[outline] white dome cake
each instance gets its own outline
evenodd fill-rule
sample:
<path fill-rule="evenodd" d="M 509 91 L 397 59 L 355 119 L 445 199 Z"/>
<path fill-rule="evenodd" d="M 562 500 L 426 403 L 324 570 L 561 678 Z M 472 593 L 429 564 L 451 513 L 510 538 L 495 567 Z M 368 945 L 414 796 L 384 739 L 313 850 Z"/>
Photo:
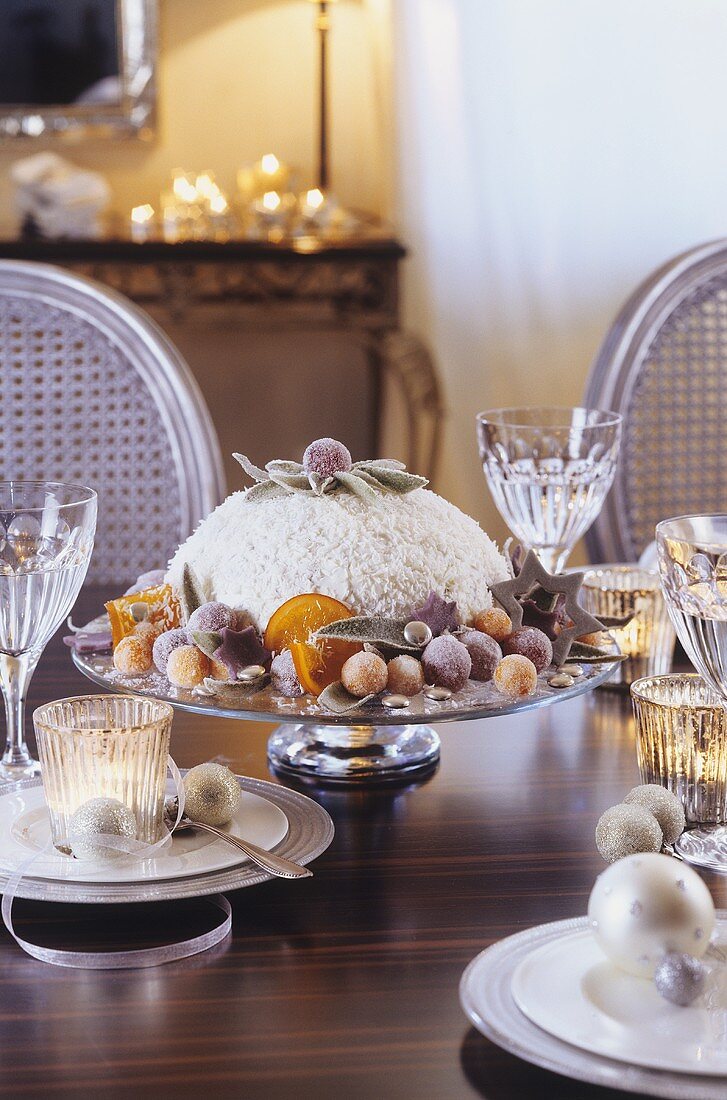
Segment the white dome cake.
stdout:
<path fill-rule="evenodd" d="M 276 609 L 296 595 L 314 592 L 340 599 L 356 614 L 405 618 L 434 591 L 456 601 L 463 622 L 493 605 L 489 585 L 509 578 L 508 564 L 494 543 L 471 517 L 423 486 L 427 481 L 405 472 L 401 464 L 390 461 L 361 462 L 327 477 L 325 453 L 316 473 L 315 463 L 271 462 L 263 472 L 241 456 L 235 456 L 259 484 L 228 497 L 178 549 L 169 566 L 168 582 L 180 588 L 185 564 L 191 565 L 206 598 L 247 612 L 261 632 Z"/>

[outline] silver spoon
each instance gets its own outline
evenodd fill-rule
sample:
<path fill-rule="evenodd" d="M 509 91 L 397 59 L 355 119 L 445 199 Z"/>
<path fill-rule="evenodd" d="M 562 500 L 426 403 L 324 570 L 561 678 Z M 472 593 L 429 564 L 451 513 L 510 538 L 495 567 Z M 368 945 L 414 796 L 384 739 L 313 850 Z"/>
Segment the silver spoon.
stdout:
<path fill-rule="evenodd" d="M 292 879 L 311 877 L 313 873 L 306 867 L 279 856 L 210 825 L 197 822 L 184 815 L 175 826 L 178 805 L 176 797 L 166 800 L 164 814 L 166 823 L 171 831 L 175 832 L 191 829 L 202 829 L 225 841 L 245 853 L 253 862 L 274 876 Z"/>

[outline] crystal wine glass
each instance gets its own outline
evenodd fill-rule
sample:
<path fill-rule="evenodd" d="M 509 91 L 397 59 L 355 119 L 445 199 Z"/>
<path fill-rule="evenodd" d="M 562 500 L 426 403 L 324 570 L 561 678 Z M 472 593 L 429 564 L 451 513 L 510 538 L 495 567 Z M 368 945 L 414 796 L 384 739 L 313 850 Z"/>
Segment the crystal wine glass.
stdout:
<path fill-rule="evenodd" d="M 4 696 L 7 724 L 7 743 L 0 765 L 0 780 L 12 781 L 39 774 L 39 764 L 29 754 L 24 734 L 25 700 L 31 676 L 48 641 L 70 612 L 84 580 L 93 548 L 97 511 L 97 494 L 90 488 L 53 482 L 0 481 L 0 687 Z"/>
<path fill-rule="evenodd" d="M 495 409 L 477 415 L 478 438 L 484 472 L 497 508 L 505 521 L 524 547 L 534 549 L 545 568 L 552 572 L 562 571 L 575 544 L 590 526 L 598 513 L 614 478 L 621 432 L 621 416 L 616 413 L 583 408 L 535 407 Z"/>
<path fill-rule="evenodd" d="M 656 528 L 660 576 L 668 611 L 685 652 L 703 679 L 727 708 L 727 514 L 683 516 L 663 521 Z M 727 873 L 727 826 L 713 829 L 700 830 L 700 837 L 692 833 L 682 849 L 678 840 L 676 847 L 685 859 Z M 710 783 L 724 781 L 710 774 L 710 766 L 706 757 L 702 762 L 700 782 L 706 790 Z"/>

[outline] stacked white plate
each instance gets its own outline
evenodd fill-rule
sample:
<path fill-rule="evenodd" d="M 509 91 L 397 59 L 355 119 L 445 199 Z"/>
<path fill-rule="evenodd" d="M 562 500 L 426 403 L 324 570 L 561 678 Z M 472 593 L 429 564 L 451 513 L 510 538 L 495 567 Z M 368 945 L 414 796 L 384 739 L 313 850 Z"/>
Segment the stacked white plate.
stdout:
<path fill-rule="evenodd" d="M 98 864 L 76 860 L 52 849 L 49 820 L 40 779 L 26 781 L 0 791 L 0 890 L 19 867 L 27 865 L 16 896 L 37 900 L 84 903 L 114 903 L 154 901 L 212 894 L 254 885 L 271 877 L 232 846 L 201 831 L 182 831 L 151 860 Z M 308 864 L 329 846 L 334 830 L 330 816 L 322 807 L 302 794 L 268 781 L 237 777 L 242 791 L 241 805 L 227 829 L 235 835 L 302 864 Z"/>
<path fill-rule="evenodd" d="M 475 1027 L 499 1046 L 532 1063 L 568 1077 L 641 1094 L 685 1100 L 724 1100 L 727 1093 L 727 912 L 718 913 L 717 938 L 710 950 L 712 969 L 705 994 L 687 1009 L 673 1005 L 661 998 L 652 984 L 621 971 L 606 959 L 591 934 L 585 917 L 541 925 L 510 937 L 485 950 L 470 963 L 461 980 L 460 995 L 462 1006 Z"/>

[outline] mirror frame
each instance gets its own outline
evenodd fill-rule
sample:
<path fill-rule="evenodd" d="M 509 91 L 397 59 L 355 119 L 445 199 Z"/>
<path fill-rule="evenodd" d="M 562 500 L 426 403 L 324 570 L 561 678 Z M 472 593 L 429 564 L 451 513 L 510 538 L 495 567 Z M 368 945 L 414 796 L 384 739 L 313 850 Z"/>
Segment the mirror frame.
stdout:
<path fill-rule="evenodd" d="M 120 46 L 120 75 L 123 89 L 121 102 L 112 104 L 40 106 L 18 104 L 0 105 L 0 138 L 36 138 L 57 135 L 105 137 L 133 137 L 149 140 L 154 134 L 156 104 L 156 71 L 158 40 L 158 0 L 116 0 L 116 15 Z"/>

